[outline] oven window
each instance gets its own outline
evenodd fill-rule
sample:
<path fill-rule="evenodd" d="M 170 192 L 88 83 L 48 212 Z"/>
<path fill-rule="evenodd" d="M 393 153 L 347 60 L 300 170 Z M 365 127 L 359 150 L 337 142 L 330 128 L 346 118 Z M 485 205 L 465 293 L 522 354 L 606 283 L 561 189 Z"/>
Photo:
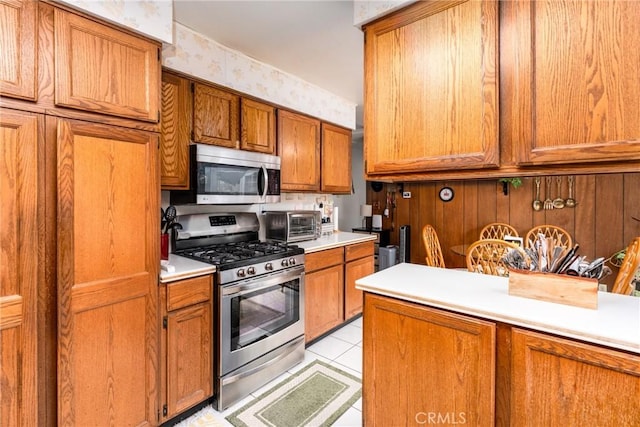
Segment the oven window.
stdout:
<path fill-rule="evenodd" d="M 231 298 L 231 351 L 237 350 L 275 334 L 300 320 L 300 300 L 299 293 L 300 279 L 296 279 L 251 293 Z"/>

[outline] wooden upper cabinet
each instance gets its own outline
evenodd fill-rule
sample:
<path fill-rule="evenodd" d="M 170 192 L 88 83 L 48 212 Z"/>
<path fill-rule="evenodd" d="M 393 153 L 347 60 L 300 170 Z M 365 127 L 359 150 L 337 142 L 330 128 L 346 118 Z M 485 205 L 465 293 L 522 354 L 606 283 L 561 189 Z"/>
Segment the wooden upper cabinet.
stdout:
<path fill-rule="evenodd" d="M 0 217 L 2 221 L 0 228 L 0 346 L 0 385 L 0 426 L 34 426 L 40 424 L 37 418 L 39 405 L 37 389 L 39 368 L 37 341 L 38 289 L 43 280 L 44 227 L 42 227 L 44 208 L 41 197 L 41 186 L 45 176 L 39 174 L 38 148 L 42 146 L 42 137 L 38 132 L 38 116 L 26 113 L 0 109 Z"/>
<path fill-rule="evenodd" d="M 55 56 L 55 105 L 157 123 L 159 119 L 160 85 L 160 62 L 159 45 L 146 39 L 129 34 L 63 10 L 56 9 L 54 14 Z"/>
<path fill-rule="evenodd" d="M 231 148 L 239 148 L 239 96 L 235 94 L 206 85 L 198 83 L 194 83 L 194 99 L 193 138 L 195 142 L 221 146 Z"/>
<path fill-rule="evenodd" d="M 521 165 L 634 160 L 640 159 L 640 81 L 637 74 L 640 69 L 640 57 L 637 53 L 640 40 L 638 21 L 640 14 L 640 3 L 632 1 L 611 2 L 571 1 L 503 1 L 502 46 L 503 75 L 507 77 L 505 90 L 513 107 L 508 121 L 513 135 L 516 161 Z"/>
<path fill-rule="evenodd" d="M 321 191 L 335 193 L 350 193 L 352 188 L 351 171 L 351 147 L 352 139 L 350 130 L 326 123 L 322 123 L 322 131 L 321 144 L 322 148 L 321 161 Z"/>
<path fill-rule="evenodd" d="M 160 151 L 161 183 L 162 189 L 189 189 L 189 169 L 190 165 L 189 152 L 192 118 L 192 99 L 190 80 L 165 72 L 162 76 L 162 91 L 160 133 L 161 140 Z"/>
<path fill-rule="evenodd" d="M 276 148 L 276 110 L 274 106 L 242 97 L 241 102 L 241 111 L 240 120 L 241 132 L 240 149 L 271 154 L 275 154 Z"/>
<path fill-rule="evenodd" d="M 0 43 L 0 50 L 2 57 L 0 64 L 0 95 L 31 100 L 36 100 L 36 55 L 37 39 L 36 23 L 38 2 L 30 0 L 0 0 Z"/>
<path fill-rule="evenodd" d="M 281 158 L 281 190 L 286 191 L 320 191 L 320 120 L 284 110 L 278 110 L 278 154 Z"/>
<path fill-rule="evenodd" d="M 365 27 L 365 133 L 364 147 L 365 173 L 371 178 L 402 174 L 418 174 L 441 170 L 486 168 L 499 166 L 497 52 L 497 40 L 498 6 L 495 0 L 479 1 L 419 2 Z"/>

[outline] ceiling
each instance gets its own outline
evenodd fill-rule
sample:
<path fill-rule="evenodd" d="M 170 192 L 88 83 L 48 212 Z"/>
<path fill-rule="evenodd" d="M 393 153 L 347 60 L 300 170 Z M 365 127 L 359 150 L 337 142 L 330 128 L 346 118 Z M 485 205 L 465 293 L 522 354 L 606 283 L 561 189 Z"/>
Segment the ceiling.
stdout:
<path fill-rule="evenodd" d="M 174 20 L 232 49 L 291 74 L 357 104 L 356 115 L 356 127 L 362 130 L 363 82 L 363 32 L 353 25 L 353 0 L 313 0 L 263 1 L 243 0 L 229 1 L 207 0 L 174 0 Z"/>

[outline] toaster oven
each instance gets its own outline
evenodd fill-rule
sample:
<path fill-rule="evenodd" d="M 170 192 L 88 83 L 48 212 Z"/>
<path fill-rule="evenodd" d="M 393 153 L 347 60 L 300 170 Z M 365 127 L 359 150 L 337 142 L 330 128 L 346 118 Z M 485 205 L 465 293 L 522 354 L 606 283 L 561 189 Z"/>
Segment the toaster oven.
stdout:
<path fill-rule="evenodd" d="M 316 239 L 320 237 L 322 230 L 321 212 L 317 211 L 267 211 L 265 214 L 265 235 L 266 239 L 286 242 L 290 243 Z"/>

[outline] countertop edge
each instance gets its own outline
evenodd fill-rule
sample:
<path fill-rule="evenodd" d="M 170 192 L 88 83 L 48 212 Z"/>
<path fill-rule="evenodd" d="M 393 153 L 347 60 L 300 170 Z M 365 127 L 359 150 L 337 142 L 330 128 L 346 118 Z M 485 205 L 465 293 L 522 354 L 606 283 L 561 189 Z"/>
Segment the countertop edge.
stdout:
<path fill-rule="evenodd" d="M 296 245 L 304 249 L 306 254 L 320 251 L 369 241 L 374 241 L 377 239 L 377 235 L 373 234 L 368 234 L 345 232 L 340 231 L 327 236 L 322 236 L 316 240 L 293 243 Z"/>

